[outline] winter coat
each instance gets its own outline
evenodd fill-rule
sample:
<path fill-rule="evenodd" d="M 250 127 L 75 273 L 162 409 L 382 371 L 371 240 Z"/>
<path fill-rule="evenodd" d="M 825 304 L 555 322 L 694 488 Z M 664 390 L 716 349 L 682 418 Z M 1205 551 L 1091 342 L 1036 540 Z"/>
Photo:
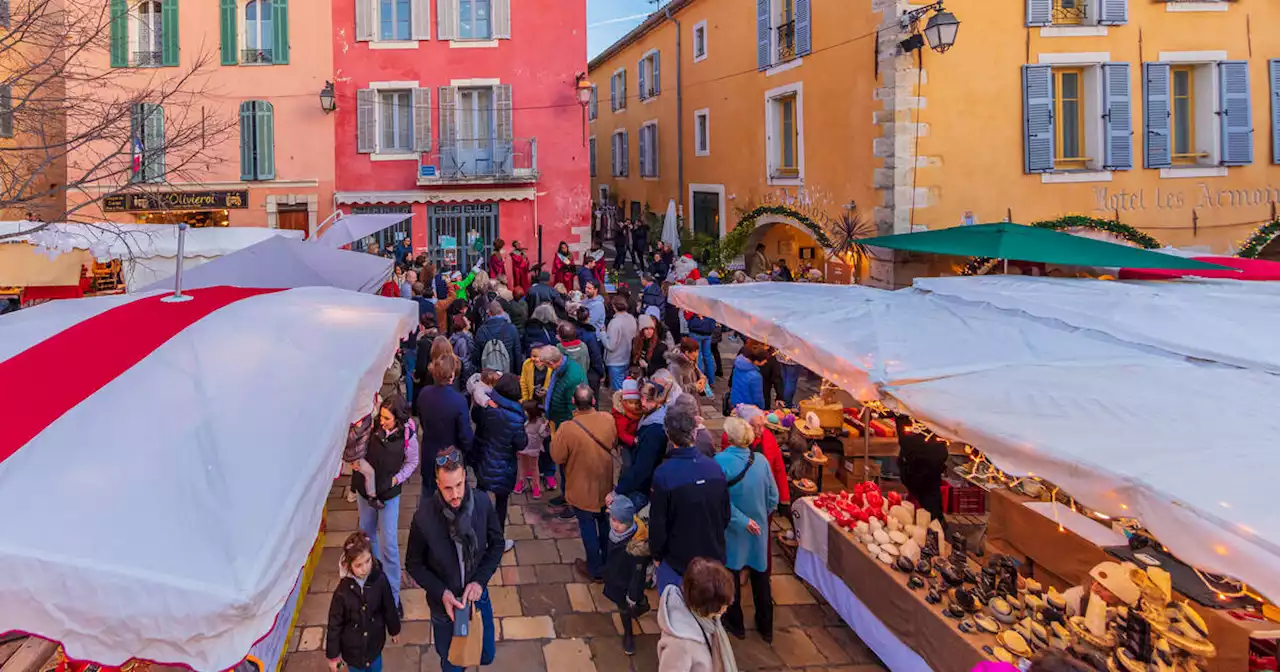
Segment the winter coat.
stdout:
<path fill-rule="evenodd" d="M 535 390 L 540 385 L 545 386 L 546 382 L 546 369 L 539 370 L 536 366 L 533 357 L 525 360 L 521 368 L 520 378 L 521 402 L 525 401 L 536 400 Z"/>
<path fill-rule="evenodd" d="M 620 543 L 610 543 L 603 573 L 605 596 L 615 603 L 621 611 L 640 601 L 644 596 L 647 568 L 651 562 L 648 539 L 649 535 L 647 525 L 637 517 L 636 521 L 637 529 L 631 536 Z"/>
<path fill-rule="evenodd" d="M 604 297 L 599 295 L 585 299 L 579 304 L 588 309 L 590 323 L 596 331 L 604 331 L 606 328 L 606 309 Z"/>
<path fill-rule="evenodd" d="M 589 367 L 587 371 L 589 382 L 593 373 L 597 384 L 606 374 L 604 349 L 599 337 L 599 334 L 594 326 L 590 324 L 579 324 L 578 327 L 580 339 L 587 348 L 589 355 Z"/>
<path fill-rule="evenodd" d="M 638 249 L 643 253 L 648 249 L 649 240 L 648 242 L 649 226 L 646 224 L 636 224 L 631 230 L 631 243 L 632 247 Z"/>
<path fill-rule="evenodd" d="M 485 588 L 498 568 L 505 550 L 504 533 L 493 504 L 488 496 L 473 490 L 467 494 L 473 498 L 472 528 L 477 539 L 473 568 L 464 577 L 456 546 L 451 537 L 443 511 L 447 505 L 435 494 L 423 496 L 411 522 L 405 558 L 405 570 L 424 591 L 432 614 L 445 614 L 443 595 L 446 590 L 459 599 L 466 585 L 473 582 Z"/>
<path fill-rule="evenodd" d="M 749 567 L 758 571 L 768 570 L 769 550 L 769 516 L 777 509 L 779 494 L 767 460 L 758 454 L 743 478 L 729 489 L 731 505 L 731 514 L 726 534 L 726 567 L 734 571 Z M 725 474 L 726 479 L 734 479 L 746 469 L 752 453 L 749 448 L 732 446 L 716 455 L 715 460 Z M 748 521 L 754 521 L 760 526 L 761 534 L 753 536 L 747 529 Z"/>
<path fill-rule="evenodd" d="M 651 352 L 647 352 L 638 342 L 633 346 L 632 365 L 639 367 L 643 370 L 643 375 L 647 377 L 653 376 L 657 371 L 665 367 L 667 363 L 666 357 L 668 346 L 664 339 L 658 339 Z"/>
<path fill-rule="evenodd" d="M 773 354 L 769 354 L 763 366 L 759 367 L 762 380 L 762 389 L 765 406 L 761 406 L 762 409 L 772 408 L 774 399 L 781 399 L 783 395 L 783 386 L 782 367 Z"/>
<path fill-rule="evenodd" d="M 634 449 L 638 427 L 641 418 L 632 418 L 627 414 L 622 397 L 622 391 L 618 390 L 613 393 L 611 413 L 614 417 L 618 441 L 626 449 Z"/>
<path fill-rule="evenodd" d="M 523 333 L 529 319 L 529 310 L 528 303 L 523 300 L 518 301 L 514 300 L 502 300 L 502 304 L 512 323 L 516 327 L 517 333 Z"/>
<path fill-rule="evenodd" d="M 422 443 L 420 459 L 425 478 L 434 478 L 434 460 L 439 452 L 451 446 L 455 447 L 464 455 L 470 454 L 474 437 L 469 415 L 467 401 L 453 386 L 431 385 L 423 390 L 419 396 L 417 409 L 421 424 L 419 434 Z"/>
<path fill-rule="evenodd" d="M 575 412 L 572 419 L 560 425 L 553 435 L 551 445 L 551 456 L 554 462 L 563 465 L 564 479 L 564 495 L 567 502 L 575 508 L 590 511 L 598 511 L 604 507 L 606 495 L 613 489 L 614 463 L 613 452 L 616 441 L 616 427 L 610 414 L 599 411 Z"/>
<path fill-rule="evenodd" d="M 508 373 L 519 374 L 524 360 L 520 336 L 509 316 L 500 315 L 490 317 L 483 322 L 475 334 L 472 361 L 473 370 L 479 370 L 483 367 L 482 360 L 484 348 L 489 341 L 498 340 L 505 346 L 511 363 L 511 367 Z"/>
<path fill-rule="evenodd" d="M 375 559 L 363 587 L 353 576 L 343 576 L 334 591 L 330 605 L 325 650 L 326 658 L 331 660 L 341 658 L 349 668 L 368 669 L 382 653 L 388 632 L 393 637 L 400 635 L 401 625 L 393 592 L 380 563 Z"/>
<path fill-rule="evenodd" d="M 735 407 L 740 404 L 750 404 L 762 409 L 768 408 L 764 400 L 763 381 L 759 368 L 744 355 L 740 354 L 735 358 L 730 384 L 730 406 Z"/>
<path fill-rule="evenodd" d="M 550 303 L 557 308 L 557 313 L 564 311 L 564 299 L 553 287 L 543 283 L 538 283 L 529 288 L 526 298 L 530 315 L 541 303 Z"/>
<path fill-rule="evenodd" d="M 530 320 L 526 325 L 523 337 L 524 357 L 531 357 L 534 348 L 549 345 L 558 345 L 559 343 L 556 333 L 556 324 L 549 325 L 535 320 Z"/>
<path fill-rule="evenodd" d="M 651 495 L 655 471 L 663 461 L 668 443 L 664 425 L 667 410 L 670 404 L 670 398 L 666 404 L 639 420 L 636 433 L 635 446 L 631 453 L 630 464 L 621 472 L 615 492 L 633 498 L 636 493 L 648 499 Z"/>
<path fill-rule="evenodd" d="M 658 661 L 658 672 L 720 672 L 737 669 L 732 648 L 727 645 L 728 638 L 720 618 L 710 619 L 711 631 L 704 630 L 699 621 L 685 603 L 680 586 L 671 584 L 661 595 L 657 609 L 657 618 L 661 634 L 657 647 Z"/>
<path fill-rule="evenodd" d="M 756 437 L 751 449 L 758 452 L 767 460 L 779 493 L 779 498 L 782 503 L 790 504 L 789 484 L 787 466 L 775 436 L 771 430 L 764 428 Z M 722 434 L 721 445 L 721 451 L 729 447 L 729 442 L 727 434 Z"/>
<path fill-rule="evenodd" d="M 667 331 L 672 337 L 674 342 L 678 342 L 682 337 L 683 333 L 681 321 L 681 312 L 678 307 L 673 304 L 668 302 L 662 308 L 662 319 Z"/>
<path fill-rule="evenodd" d="M 434 298 L 437 300 L 448 298 L 449 293 L 448 288 L 448 283 L 443 273 L 436 275 L 433 282 Z"/>
<path fill-rule="evenodd" d="M 591 360 L 590 353 L 585 343 L 579 339 L 564 341 L 558 347 L 565 357 L 572 359 L 581 368 L 584 373 L 591 368 Z"/>
<path fill-rule="evenodd" d="M 703 336 L 711 336 L 715 330 L 716 322 L 710 318 L 686 312 L 685 316 L 689 332 L 696 335 Z"/>
<path fill-rule="evenodd" d="M 629 366 L 632 352 L 632 345 L 638 332 L 636 317 L 628 313 L 615 314 L 609 323 L 602 339 L 605 351 L 605 366 Z"/>
<path fill-rule="evenodd" d="M 461 364 L 461 369 L 455 379 L 455 383 L 464 384 L 472 375 L 478 371 L 477 363 L 479 355 L 476 350 L 474 338 L 470 332 L 456 332 L 448 336 L 455 355 Z"/>
<path fill-rule="evenodd" d="M 650 307 L 656 307 L 661 311 L 666 302 L 666 298 L 663 294 L 660 287 L 656 281 L 642 288 L 641 293 L 641 312 Z"/>
<path fill-rule="evenodd" d="M 508 494 L 514 489 L 517 473 L 517 452 L 525 448 L 527 438 L 524 429 L 526 414 L 518 401 L 511 400 L 492 390 L 489 396 L 496 407 L 474 405 L 472 415 L 476 428 L 472 454 L 467 461 L 475 471 L 477 489 L 496 494 Z"/>
<path fill-rule="evenodd" d="M 661 560 L 682 576 L 688 563 L 695 557 L 705 557 L 724 562 L 726 550 L 725 534 L 731 518 L 731 503 L 723 470 L 714 460 L 704 457 L 693 446 L 672 449 L 655 471 L 653 479 L 653 493 L 650 510 L 651 550 L 655 559 Z M 767 519 L 763 527 L 762 536 L 767 539 Z"/>
<path fill-rule="evenodd" d="M 665 366 L 672 374 L 682 390 L 694 394 L 700 394 L 705 387 L 706 381 L 705 375 L 699 369 L 686 353 L 678 348 L 665 354 Z"/>
<path fill-rule="evenodd" d="M 578 286 L 580 290 L 585 292 L 588 283 L 598 282 L 592 265 L 588 263 L 584 259 L 584 263 L 578 267 L 577 274 Z"/>
<path fill-rule="evenodd" d="M 552 386 L 548 393 L 546 418 L 557 426 L 573 417 L 573 393 L 578 386 L 586 382 L 585 374 L 583 370 L 576 362 L 569 358 L 565 358 L 558 369 L 552 375 Z"/>

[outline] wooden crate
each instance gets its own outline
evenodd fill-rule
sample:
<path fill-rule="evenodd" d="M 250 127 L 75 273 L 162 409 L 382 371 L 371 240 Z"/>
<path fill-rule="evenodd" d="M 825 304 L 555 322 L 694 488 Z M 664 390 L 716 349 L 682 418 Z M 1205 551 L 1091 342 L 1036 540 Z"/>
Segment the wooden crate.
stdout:
<path fill-rule="evenodd" d="M 851 489 L 858 483 L 864 481 L 864 465 L 865 459 L 861 457 L 850 457 L 846 456 L 841 464 L 840 472 L 840 479 L 846 487 Z M 880 465 L 873 457 L 869 462 L 870 472 L 870 480 L 879 479 L 881 470 Z"/>

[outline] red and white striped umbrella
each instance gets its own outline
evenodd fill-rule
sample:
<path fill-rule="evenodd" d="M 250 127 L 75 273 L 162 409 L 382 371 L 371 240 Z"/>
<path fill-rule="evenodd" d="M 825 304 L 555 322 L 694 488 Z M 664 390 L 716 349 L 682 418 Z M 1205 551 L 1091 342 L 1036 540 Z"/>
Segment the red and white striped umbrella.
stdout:
<path fill-rule="evenodd" d="M 63 643 L 69 656 L 117 666 L 132 657 L 211 670 L 234 666 L 273 625 L 314 542 L 349 423 L 365 414 L 401 339 L 417 324 L 414 303 L 328 288 L 278 290 L 212 287 L 190 291 L 190 302 L 164 302 L 167 292 L 54 302 L 0 317 L 0 510 L 5 512 L 0 542 L 0 631 L 24 631 Z"/>

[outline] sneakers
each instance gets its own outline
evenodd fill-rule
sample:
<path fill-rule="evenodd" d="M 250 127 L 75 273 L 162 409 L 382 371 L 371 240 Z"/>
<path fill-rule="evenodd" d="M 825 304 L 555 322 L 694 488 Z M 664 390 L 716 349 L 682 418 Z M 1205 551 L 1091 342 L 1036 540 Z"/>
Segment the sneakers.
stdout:
<path fill-rule="evenodd" d="M 505 542 L 505 546 L 504 553 L 512 551 L 515 547 L 515 541 L 511 539 L 507 539 Z"/>
<path fill-rule="evenodd" d="M 552 490 L 556 490 L 558 485 L 555 476 L 550 476 L 546 478 L 546 485 L 547 489 Z"/>
<path fill-rule="evenodd" d="M 534 479 L 532 484 L 531 495 L 535 500 L 540 499 L 542 495 L 542 491 L 539 483 L 537 479 Z"/>
<path fill-rule="evenodd" d="M 345 494 L 345 500 L 349 503 L 356 503 L 357 495 L 353 488 L 347 487 Z"/>
<path fill-rule="evenodd" d="M 513 491 L 514 494 L 521 494 L 525 491 L 526 483 L 526 479 L 521 477 L 517 482 Z"/>

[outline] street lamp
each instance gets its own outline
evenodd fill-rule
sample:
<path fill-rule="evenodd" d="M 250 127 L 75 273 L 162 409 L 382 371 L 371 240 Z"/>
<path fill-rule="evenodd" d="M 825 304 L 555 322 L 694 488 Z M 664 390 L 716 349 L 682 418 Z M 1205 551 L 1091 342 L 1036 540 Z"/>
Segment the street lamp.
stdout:
<path fill-rule="evenodd" d="M 960 22 L 954 15 L 943 8 L 943 1 L 938 2 L 905 12 L 901 18 L 901 27 L 909 35 L 898 44 L 904 53 L 918 50 L 925 46 L 926 37 L 930 46 L 939 53 L 944 53 L 954 45 Z M 922 37 L 918 30 L 918 21 L 930 12 L 934 12 L 926 23 Z"/>
<path fill-rule="evenodd" d="M 587 110 L 591 100 L 593 92 L 593 86 L 586 73 L 578 73 L 576 79 L 575 86 L 577 99 L 582 108 L 583 120 L 583 146 L 586 147 L 587 143 Z"/>
<path fill-rule="evenodd" d="M 325 85 L 320 92 L 320 102 L 323 112 L 327 114 L 336 111 L 337 105 L 334 84 L 330 81 L 326 81 Z"/>

